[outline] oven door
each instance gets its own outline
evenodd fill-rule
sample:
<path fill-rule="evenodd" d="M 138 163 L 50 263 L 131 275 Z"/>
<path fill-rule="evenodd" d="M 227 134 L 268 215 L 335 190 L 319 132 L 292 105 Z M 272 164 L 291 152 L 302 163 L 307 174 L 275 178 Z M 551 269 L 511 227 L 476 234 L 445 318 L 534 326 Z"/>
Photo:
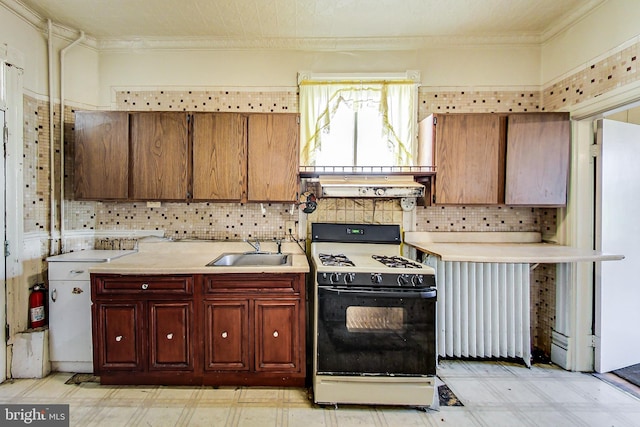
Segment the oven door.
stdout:
<path fill-rule="evenodd" d="M 317 346 L 317 374 L 334 375 L 384 375 L 407 376 L 436 375 L 435 323 L 436 293 L 435 288 L 412 289 L 359 287 L 318 286 Z"/>

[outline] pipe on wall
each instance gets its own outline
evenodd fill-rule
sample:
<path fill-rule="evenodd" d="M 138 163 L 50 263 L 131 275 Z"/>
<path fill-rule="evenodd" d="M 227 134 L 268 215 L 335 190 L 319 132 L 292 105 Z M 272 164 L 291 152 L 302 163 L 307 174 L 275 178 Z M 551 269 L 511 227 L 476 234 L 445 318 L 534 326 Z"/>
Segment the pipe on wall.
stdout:
<path fill-rule="evenodd" d="M 84 40 L 85 36 L 84 31 L 81 31 L 79 37 L 74 41 L 60 51 L 60 101 L 61 105 L 60 124 L 60 202 L 60 248 L 62 253 L 64 249 L 64 186 L 65 169 L 64 126 L 65 97 L 64 94 L 65 85 L 64 81 L 65 73 L 65 58 L 66 52 Z"/>
<path fill-rule="evenodd" d="M 50 129 L 49 133 L 50 155 L 50 227 L 49 250 L 50 255 L 55 255 L 57 252 L 57 244 L 55 243 L 56 221 L 55 176 L 55 161 L 54 138 L 54 131 L 53 127 L 54 119 L 54 105 L 53 88 L 54 84 L 53 79 L 53 44 L 52 23 L 50 19 L 47 20 L 48 40 L 48 81 L 49 103 L 49 123 Z"/>

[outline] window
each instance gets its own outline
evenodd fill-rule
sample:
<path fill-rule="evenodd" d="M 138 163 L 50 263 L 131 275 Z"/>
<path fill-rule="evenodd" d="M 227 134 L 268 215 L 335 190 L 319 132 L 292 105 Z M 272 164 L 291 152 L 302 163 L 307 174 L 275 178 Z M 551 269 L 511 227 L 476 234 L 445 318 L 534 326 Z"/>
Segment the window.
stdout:
<path fill-rule="evenodd" d="M 300 85 L 301 139 L 301 166 L 412 166 L 416 157 L 417 99 L 417 83 L 404 77 L 405 79 L 340 81 L 301 79 Z"/>

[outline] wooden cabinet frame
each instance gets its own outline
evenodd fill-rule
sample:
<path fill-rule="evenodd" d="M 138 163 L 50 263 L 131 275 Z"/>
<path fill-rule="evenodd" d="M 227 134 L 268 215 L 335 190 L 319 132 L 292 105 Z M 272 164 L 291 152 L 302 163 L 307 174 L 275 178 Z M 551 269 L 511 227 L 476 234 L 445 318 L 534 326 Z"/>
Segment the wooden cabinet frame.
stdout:
<path fill-rule="evenodd" d="M 129 200 L 276 202 L 294 202 L 298 200 L 299 184 L 299 115 L 291 113 L 148 112 L 84 112 L 76 112 L 74 191 L 78 200 Z"/>
<path fill-rule="evenodd" d="M 91 274 L 92 298 L 94 370 L 104 384 L 135 384 L 304 386 L 306 374 L 306 340 L 305 273 L 245 274 L 180 275 L 125 275 Z"/>
<path fill-rule="evenodd" d="M 566 206 L 570 147 L 571 142 L 569 113 L 469 113 L 465 114 L 434 114 L 424 119 L 420 124 L 420 146 L 424 152 L 422 157 L 428 159 L 432 151 L 437 171 L 433 182 L 434 204 L 469 205 L 549 206 Z"/>

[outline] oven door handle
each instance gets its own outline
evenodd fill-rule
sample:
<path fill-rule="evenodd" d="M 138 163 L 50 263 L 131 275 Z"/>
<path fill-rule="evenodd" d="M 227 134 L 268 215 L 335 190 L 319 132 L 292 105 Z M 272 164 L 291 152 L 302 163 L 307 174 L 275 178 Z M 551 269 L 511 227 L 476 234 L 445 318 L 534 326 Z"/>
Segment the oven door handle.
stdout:
<path fill-rule="evenodd" d="M 336 293 L 340 293 L 349 294 L 350 296 L 369 297 L 392 298 L 409 298 L 414 299 L 418 298 L 425 299 L 436 298 L 436 288 L 425 288 L 409 291 L 379 290 L 374 288 L 362 289 L 354 289 L 330 287 L 319 287 L 320 290 Z"/>

